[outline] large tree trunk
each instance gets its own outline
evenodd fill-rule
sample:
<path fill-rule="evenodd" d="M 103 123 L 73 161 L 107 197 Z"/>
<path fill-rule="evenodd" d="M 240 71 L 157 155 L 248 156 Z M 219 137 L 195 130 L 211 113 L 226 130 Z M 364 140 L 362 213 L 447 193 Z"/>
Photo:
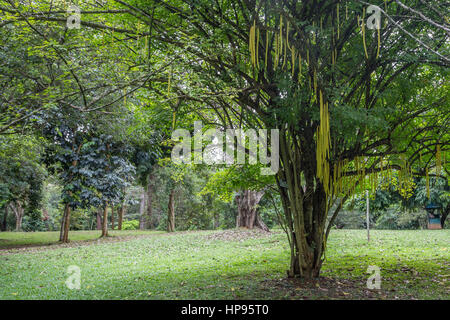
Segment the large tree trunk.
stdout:
<path fill-rule="evenodd" d="M 108 218 L 107 205 L 105 205 L 103 209 L 103 220 L 102 229 L 102 233 L 101 237 L 105 237 L 108 236 Z"/>
<path fill-rule="evenodd" d="M 175 217 L 174 202 L 174 198 L 175 192 L 173 189 L 170 193 L 169 197 L 168 210 L 168 232 L 174 232 L 175 230 Z"/>
<path fill-rule="evenodd" d="M 102 230 L 102 209 L 98 209 L 96 215 L 96 229 L 98 230 Z"/>
<path fill-rule="evenodd" d="M 302 156 L 298 147 L 298 142 L 292 142 L 292 137 L 286 138 L 286 130 L 280 130 L 280 158 L 281 166 L 276 177 L 284 212 L 284 218 L 291 251 L 291 264 L 288 273 L 288 277 L 298 277 L 309 278 L 318 277 L 324 258 L 324 254 L 330 223 L 326 230 L 327 206 L 327 197 L 322 184 L 316 177 L 315 170 L 316 162 L 314 144 L 302 143 Z M 338 206 L 336 214 L 342 206 Z"/>
<path fill-rule="evenodd" d="M 16 231 L 20 231 L 22 227 L 21 228 L 22 224 L 22 217 L 16 217 Z"/>
<path fill-rule="evenodd" d="M 264 194 L 264 191 L 245 190 L 236 195 L 235 199 L 238 207 L 238 214 L 236 220 L 236 227 L 242 227 L 250 229 L 257 228 L 267 231 L 269 231 L 268 227 L 267 227 L 259 216 L 257 206 L 261 199 Z"/>
<path fill-rule="evenodd" d="M 140 204 L 139 214 L 140 214 L 139 228 L 140 230 L 144 230 L 145 228 L 145 208 L 146 196 L 144 191 L 141 195 Z"/>
<path fill-rule="evenodd" d="M 154 219 L 153 214 L 152 208 L 153 192 L 153 183 L 154 177 L 153 173 L 150 173 L 148 178 L 148 182 L 146 191 L 147 197 L 147 217 L 145 225 L 146 230 L 147 229 L 151 229 L 155 227 Z"/>
<path fill-rule="evenodd" d="M 123 205 L 119 208 L 118 213 L 118 230 L 122 230 L 123 219 L 125 212 L 126 208 L 125 205 Z"/>
<path fill-rule="evenodd" d="M 7 229 L 7 222 L 8 212 L 9 214 L 8 209 L 8 205 L 7 203 L 4 207 L 5 211 L 4 209 L 4 213 L 1 229 L 1 231 L 6 231 Z"/>

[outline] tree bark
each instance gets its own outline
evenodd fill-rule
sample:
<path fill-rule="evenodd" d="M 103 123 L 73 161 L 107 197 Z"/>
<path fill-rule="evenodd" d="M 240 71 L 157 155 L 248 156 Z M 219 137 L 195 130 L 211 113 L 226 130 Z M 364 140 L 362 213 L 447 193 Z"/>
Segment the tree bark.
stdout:
<path fill-rule="evenodd" d="M 66 217 L 66 209 L 65 210 L 64 208 L 63 214 L 61 218 L 60 228 L 60 232 L 59 241 L 62 242 L 63 242 L 64 236 L 64 225 Z M 66 206 L 65 204 L 65 208 L 66 208 L 67 204 Z"/>
<path fill-rule="evenodd" d="M 62 218 L 60 234 L 60 241 L 64 243 L 68 243 L 68 235 L 70 227 L 70 220 L 71 208 L 69 203 L 66 203 L 65 206 L 64 213 Z M 81 149 L 82 145 L 81 143 L 76 150 L 75 152 L 75 144 L 73 144 L 72 147 L 72 151 L 77 155 L 78 155 Z M 78 160 L 73 160 L 72 163 L 72 167 L 76 167 L 78 164 Z M 69 195 L 72 196 L 72 194 L 69 190 Z"/>
<path fill-rule="evenodd" d="M 114 206 L 111 206 L 111 229 L 114 230 L 115 226 L 114 208 Z"/>
<path fill-rule="evenodd" d="M 102 216 L 101 218 L 102 213 L 102 209 L 98 209 L 96 215 L 96 229 L 98 230 L 102 230 Z"/>
<path fill-rule="evenodd" d="M 441 217 L 441 228 L 444 229 L 446 219 L 450 212 L 450 202 L 443 211 Z"/>
<path fill-rule="evenodd" d="M 108 218 L 107 205 L 105 205 L 103 211 L 103 220 L 102 229 L 102 233 L 101 237 L 105 237 L 108 236 Z"/>
<path fill-rule="evenodd" d="M 1 229 L 1 231 L 6 231 L 7 229 L 7 222 L 8 212 L 9 214 L 8 209 L 8 205 L 7 203 L 4 207 L 5 210 L 4 213 Z"/>
<path fill-rule="evenodd" d="M 264 191 L 245 190 L 236 195 L 235 199 L 238 207 L 238 214 L 236 220 L 236 228 L 242 227 L 250 229 L 257 228 L 261 229 L 265 231 L 269 231 L 269 229 L 264 223 L 260 217 L 258 213 L 257 206 L 261 199 L 264 194 Z"/>
<path fill-rule="evenodd" d="M 9 203 L 9 207 L 11 208 L 15 215 L 16 221 L 16 226 L 15 230 L 18 231 L 22 230 L 21 229 L 23 216 L 24 214 L 24 209 L 21 204 L 20 201 L 14 201 L 13 203 Z"/>
<path fill-rule="evenodd" d="M 144 191 L 141 195 L 140 203 L 140 207 L 139 211 L 140 217 L 139 229 L 142 230 L 146 229 L 145 228 L 145 204 L 146 196 Z"/>
<path fill-rule="evenodd" d="M 68 240 L 68 236 L 70 228 L 70 222 L 71 208 L 69 204 L 66 204 L 65 206 L 63 218 L 62 231 L 62 239 L 60 236 L 60 241 L 64 242 L 62 243 L 66 243 L 70 240 Z"/>
<path fill-rule="evenodd" d="M 172 190 L 170 193 L 169 197 L 168 210 L 168 232 L 174 232 L 175 230 L 175 219 L 174 200 L 175 190 Z"/>
<path fill-rule="evenodd" d="M 286 226 L 285 230 L 288 236 L 291 254 L 291 265 L 287 273 L 289 277 L 300 277 L 310 279 L 319 276 L 321 267 L 324 260 L 324 254 L 328 232 L 326 225 L 328 198 L 321 182 L 316 176 L 315 170 L 316 164 L 314 144 L 302 144 L 302 159 L 299 148 L 292 146 L 297 143 L 292 136 L 288 138 L 285 130 L 280 130 L 280 159 L 281 165 L 276 178 L 284 212 Z M 336 214 L 341 207 L 339 205 Z M 299 184 L 303 181 L 304 185 Z"/>

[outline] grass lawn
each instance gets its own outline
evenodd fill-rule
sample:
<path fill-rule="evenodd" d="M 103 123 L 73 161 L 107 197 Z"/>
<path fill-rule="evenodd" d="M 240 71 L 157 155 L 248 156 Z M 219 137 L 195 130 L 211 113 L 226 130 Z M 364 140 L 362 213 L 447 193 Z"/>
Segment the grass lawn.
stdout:
<path fill-rule="evenodd" d="M 58 244 L 60 232 L 58 230 L 53 232 L 0 232 L 0 249 L 6 249 L 34 246 L 53 245 Z M 69 235 L 70 242 L 77 242 L 91 240 L 98 240 L 102 232 L 98 230 L 94 230 L 92 231 L 71 231 Z M 123 238 L 133 237 L 152 234 L 163 233 L 160 231 L 149 231 L 127 230 L 122 231 L 114 230 L 109 230 L 108 233 L 110 237 L 122 239 Z"/>
<path fill-rule="evenodd" d="M 173 233 L 115 231 L 110 233 L 117 238 L 83 242 L 79 240 L 97 239 L 100 232 L 70 232 L 70 239 L 79 241 L 68 245 L 34 246 L 23 249 L 5 249 L 9 246 L 37 245 L 56 242 L 59 233 L 0 233 L 0 289 L 0 299 L 449 299 L 450 254 L 448 246 L 450 230 L 383 231 L 375 230 L 371 232 L 371 243 L 367 243 L 365 230 L 333 230 L 328 243 L 328 248 L 321 278 L 310 282 L 285 278 L 289 262 L 289 250 L 286 236 L 278 229 L 269 234 L 243 230 L 227 230 L 223 231 L 197 231 Z M 81 290 L 71 290 L 66 287 L 67 269 L 71 264 L 81 268 Z M 367 290 L 366 282 L 369 275 L 366 271 L 370 264 L 381 268 L 381 290 Z"/>

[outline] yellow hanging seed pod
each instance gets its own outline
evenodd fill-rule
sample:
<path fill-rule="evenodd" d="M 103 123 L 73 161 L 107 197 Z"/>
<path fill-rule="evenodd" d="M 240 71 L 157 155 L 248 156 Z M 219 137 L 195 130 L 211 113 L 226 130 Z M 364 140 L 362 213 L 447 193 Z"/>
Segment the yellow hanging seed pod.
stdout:
<path fill-rule="evenodd" d="M 255 49 L 256 53 L 255 55 L 256 65 L 259 70 L 259 44 L 260 32 L 258 27 L 256 30 L 257 37 L 256 46 L 256 51 Z"/>
<path fill-rule="evenodd" d="M 289 42 L 289 22 L 290 24 L 289 20 L 287 20 L 286 29 L 286 45 L 288 49 L 290 49 Z"/>
<path fill-rule="evenodd" d="M 291 67 L 292 69 L 291 74 L 293 78 L 294 75 L 295 66 L 296 56 L 295 48 L 293 45 L 291 48 Z"/>
<path fill-rule="evenodd" d="M 300 75 L 302 71 L 301 55 L 299 52 L 299 75 Z"/>
<path fill-rule="evenodd" d="M 268 54 L 269 38 L 269 32 L 270 31 L 266 30 L 266 38 L 265 55 L 265 69 L 267 69 L 267 62 Z"/>
<path fill-rule="evenodd" d="M 249 36 L 249 49 L 251 58 L 251 62 L 253 65 L 253 33 L 254 29 L 253 24 L 250 29 Z"/>
<path fill-rule="evenodd" d="M 278 43 L 278 35 L 279 34 L 275 33 L 275 55 L 274 68 L 276 71 L 278 64 L 278 59 L 279 55 L 278 50 L 279 50 Z"/>
<path fill-rule="evenodd" d="M 176 118 L 176 111 L 173 111 L 173 117 L 172 126 L 172 130 L 176 129 L 175 128 Z"/>
<path fill-rule="evenodd" d="M 284 69 L 286 65 L 287 57 L 287 41 L 284 41 L 284 55 L 282 69 Z"/>
<path fill-rule="evenodd" d="M 283 53 L 283 40 L 282 33 L 283 21 L 282 16 L 280 16 L 280 20 L 279 37 L 279 56 L 282 57 Z"/>
<path fill-rule="evenodd" d="M 364 7 L 363 12 L 362 23 L 361 23 L 363 43 L 365 55 L 367 59 L 369 58 L 368 55 L 366 43 L 365 36 L 365 9 Z"/>
<path fill-rule="evenodd" d="M 377 31 L 377 37 L 378 41 L 377 52 L 376 58 L 378 59 L 380 51 L 381 39 L 381 26 L 378 26 Z"/>
<path fill-rule="evenodd" d="M 169 95 L 171 88 L 171 82 L 172 72 L 172 68 L 171 66 L 170 71 L 168 77 L 168 87 L 167 92 Z"/>

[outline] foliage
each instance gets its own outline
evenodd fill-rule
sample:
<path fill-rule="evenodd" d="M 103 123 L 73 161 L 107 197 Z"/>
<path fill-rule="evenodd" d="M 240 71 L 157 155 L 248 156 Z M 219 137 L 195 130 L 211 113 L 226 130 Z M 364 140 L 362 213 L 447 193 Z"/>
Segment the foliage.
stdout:
<path fill-rule="evenodd" d="M 0 136 L 0 207 L 3 207 L 14 201 L 20 202 L 25 209 L 26 218 L 24 227 L 28 230 L 37 230 L 41 227 L 41 215 L 39 211 L 43 194 L 43 183 L 46 175 L 46 171 L 38 162 L 41 151 L 38 141 L 32 137 L 27 137 L 23 139 L 15 135 L 9 136 Z"/>
<path fill-rule="evenodd" d="M 137 230 L 139 227 L 139 220 L 125 220 L 127 221 L 123 221 L 122 228 L 122 230 Z"/>

